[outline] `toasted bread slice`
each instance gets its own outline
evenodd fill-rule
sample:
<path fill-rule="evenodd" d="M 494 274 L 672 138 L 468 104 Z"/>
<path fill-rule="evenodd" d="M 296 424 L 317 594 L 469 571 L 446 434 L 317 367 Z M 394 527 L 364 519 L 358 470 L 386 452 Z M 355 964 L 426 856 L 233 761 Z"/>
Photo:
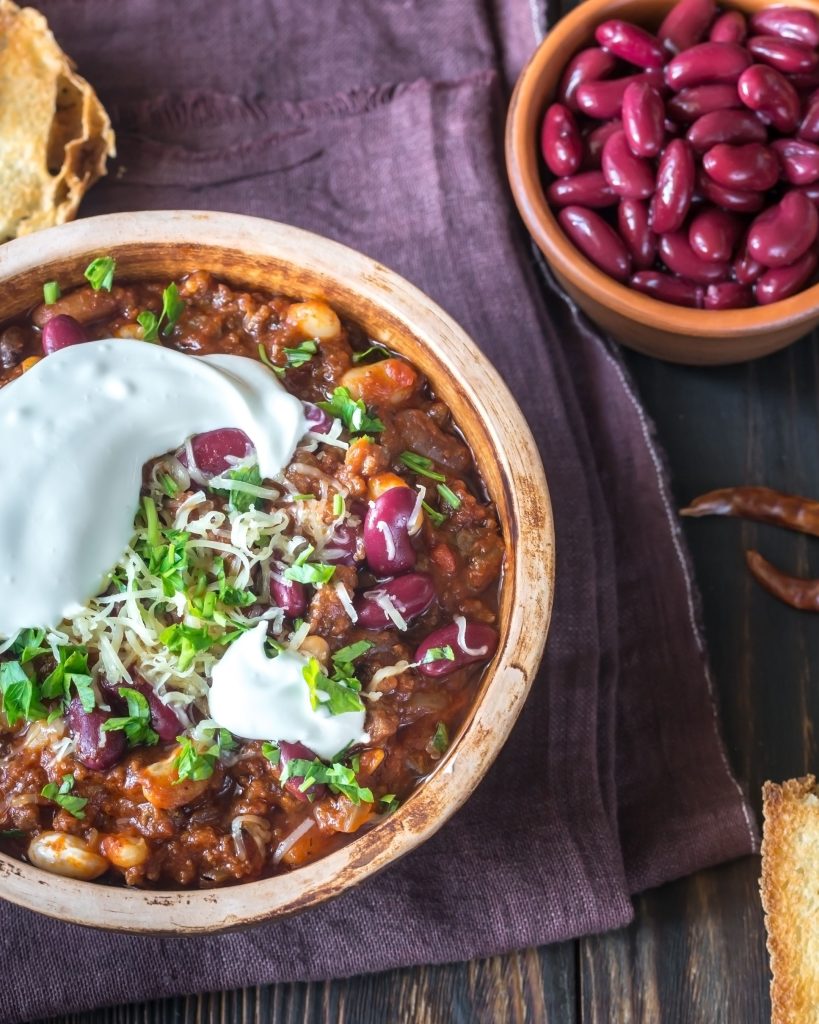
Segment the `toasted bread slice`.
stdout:
<path fill-rule="evenodd" d="M 764 910 L 772 975 L 771 991 L 772 1009 L 772 1024 L 819 1024 L 819 796 L 814 775 L 787 781 L 779 785 L 767 781 L 763 788 L 764 827 L 763 831 L 761 893 Z"/>

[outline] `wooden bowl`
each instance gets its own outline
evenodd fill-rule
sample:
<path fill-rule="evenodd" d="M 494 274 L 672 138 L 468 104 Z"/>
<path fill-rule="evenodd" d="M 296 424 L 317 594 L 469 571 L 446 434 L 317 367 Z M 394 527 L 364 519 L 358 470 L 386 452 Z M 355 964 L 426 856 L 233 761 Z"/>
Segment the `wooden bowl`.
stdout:
<path fill-rule="evenodd" d="M 551 508 L 541 461 L 531 434 L 511 394 L 476 345 L 446 313 L 406 280 L 369 258 L 327 239 L 271 221 L 228 214 L 172 211 L 101 216 L 46 230 L 0 247 L 0 323 L 41 301 L 43 281 L 58 280 L 64 288 L 83 282 L 83 270 L 95 255 L 114 255 L 119 277 L 167 280 L 197 268 L 208 269 L 233 284 L 306 297 L 323 296 L 343 314 L 359 322 L 373 338 L 403 354 L 428 376 L 436 391 L 449 406 L 474 453 L 499 514 L 507 546 L 501 601 L 499 650 L 484 677 L 475 705 L 440 765 L 397 812 L 341 850 L 289 874 L 226 888 L 197 891 L 149 891 L 82 882 L 60 877 L 0 854 L 0 896 L 17 904 L 73 923 L 132 932 L 178 934 L 226 930 L 303 910 L 335 896 L 387 866 L 435 833 L 471 794 L 501 748 L 520 711 L 540 661 L 550 620 L 554 575 L 554 541 Z"/>
<path fill-rule="evenodd" d="M 673 0 L 585 0 L 555 25 L 538 48 L 518 80 L 509 109 L 506 128 L 506 164 L 517 208 L 558 281 L 588 316 L 625 346 L 672 362 L 707 365 L 725 364 L 753 359 L 785 347 L 813 329 L 819 322 L 819 285 L 815 285 L 790 298 L 771 305 L 726 311 L 697 310 L 665 303 L 635 291 L 613 280 L 588 261 L 564 234 L 546 201 L 539 149 L 540 124 L 567 63 L 578 50 L 593 43 L 594 28 L 609 18 L 621 18 L 655 30 L 674 4 Z M 719 6 L 750 13 L 771 5 L 762 0 L 734 0 Z M 819 11 L 816 0 L 787 0 L 789 5 Z"/>

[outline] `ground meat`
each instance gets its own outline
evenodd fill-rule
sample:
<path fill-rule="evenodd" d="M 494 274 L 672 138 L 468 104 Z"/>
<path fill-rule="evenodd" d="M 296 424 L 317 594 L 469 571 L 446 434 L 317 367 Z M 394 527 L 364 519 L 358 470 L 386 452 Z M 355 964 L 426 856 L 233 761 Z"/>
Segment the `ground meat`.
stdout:
<path fill-rule="evenodd" d="M 453 435 L 444 433 L 434 420 L 418 409 L 409 409 L 397 413 L 394 419 L 401 434 L 405 448 L 426 457 L 455 474 L 462 475 L 468 473 L 472 461 L 468 448 Z"/>
<path fill-rule="evenodd" d="M 344 586 L 350 599 L 354 597 L 357 574 L 353 567 L 338 565 L 335 570 L 333 580 L 317 589 L 309 605 L 308 618 L 311 633 L 327 638 L 341 636 L 348 632 L 352 624 L 350 617 L 336 590 L 336 586 Z"/>

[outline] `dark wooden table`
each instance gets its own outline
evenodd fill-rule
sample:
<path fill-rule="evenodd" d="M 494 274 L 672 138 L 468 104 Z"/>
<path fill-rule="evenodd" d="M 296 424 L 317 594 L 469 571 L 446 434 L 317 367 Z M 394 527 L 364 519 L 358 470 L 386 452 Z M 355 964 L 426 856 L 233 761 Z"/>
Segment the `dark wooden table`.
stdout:
<path fill-rule="evenodd" d="M 749 858 L 664 887 L 636 899 L 636 922 L 624 931 L 471 963 L 409 969 L 321 984 L 286 984 L 100 1011 L 80 1018 L 89 1024 L 218 1022 L 222 1024 L 287 1024 L 411 1022 L 415 1024 L 457 1024 L 548 1021 L 560 1024 L 761 1024 L 769 1020 L 768 973 L 758 887 L 759 859 Z M 813 723 L 819 708 L 819 619 L 777 604 L 750 579 L 744 567 L 743 550 L 754 546 L 789 572 L 819 576 L 819 546 L 815 541 L 769 527 L 713 519 L 686 523 L 686 529 L 703 598 L 706 628 L 730 759 L 759 811 L 761 782 L 799 775 L 816 767 Z M 752 364 L 714 369 L 675 367 L 630 354 L 628 362 L 669 457 L 675 495 L 680 503 L 712 487 L 750 482 L 819 495 L 819 360 L 814 339 L 806 339 L 784 352 Z"/>

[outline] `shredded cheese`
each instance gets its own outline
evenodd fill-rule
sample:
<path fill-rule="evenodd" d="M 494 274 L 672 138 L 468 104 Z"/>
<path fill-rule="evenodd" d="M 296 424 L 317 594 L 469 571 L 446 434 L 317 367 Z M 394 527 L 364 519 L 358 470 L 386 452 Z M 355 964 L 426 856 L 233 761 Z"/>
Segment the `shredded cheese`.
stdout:
<path fill-rule="evenodd" d="M 472 648 L 468 646 L 466 639 L 466 621 L 464 616 L 459 615 L 454 617 L 454 621 L 458 627 L 457 638 L 457 644 L 462 652 L 470 656 L 482 656 L 488 654 L 489 648 L 485 645 L 479 648 Z"/>
<path fill-rule="evenodd" d="M 278 864 L 292 847 L 316 824 L 312 818 L 306 818 L 283 840 L 278 844 L 272 858 L 273 864 Z"/>

